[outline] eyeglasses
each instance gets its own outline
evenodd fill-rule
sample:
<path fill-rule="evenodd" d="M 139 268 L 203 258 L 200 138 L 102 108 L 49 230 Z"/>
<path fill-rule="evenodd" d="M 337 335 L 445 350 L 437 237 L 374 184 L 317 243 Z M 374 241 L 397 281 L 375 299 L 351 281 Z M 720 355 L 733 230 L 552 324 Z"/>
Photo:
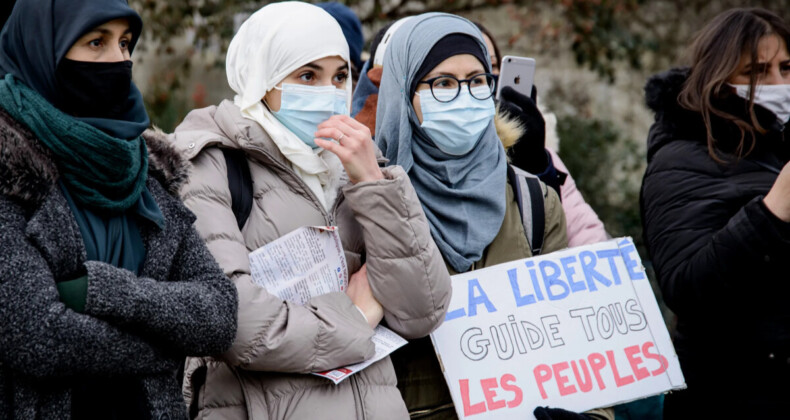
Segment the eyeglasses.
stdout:
<path fill-rule="evenodd" d="M 479 100 L 484 100 L 490 98 L 495 91 L 496 79 L 495 75 L 488 73 L 481 73 L 466 79 L 460 80 L 452 76 L 446 75 L 433 78 L 418 82 L 418 85 L 423 84 L 428 84 L 434 98 L 439 102 L 447 103 L 452 101 L 459 95 L 462 84 L 466 83 L 471 96 Z"/>

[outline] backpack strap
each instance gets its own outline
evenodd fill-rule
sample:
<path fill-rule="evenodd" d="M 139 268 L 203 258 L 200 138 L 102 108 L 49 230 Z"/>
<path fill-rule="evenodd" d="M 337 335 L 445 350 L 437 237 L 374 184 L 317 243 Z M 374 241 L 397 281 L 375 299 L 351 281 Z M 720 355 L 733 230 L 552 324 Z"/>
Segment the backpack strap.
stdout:
<path fill-rule="evenodd" d="M 544 241 L 545 227 L 544 188 L 537 177 L 512 165 L 508 165 L 508 179 L 514 191 L 516 200 L 521 217 L 527 241 L 532 251 L 533 256 L 538 256 L 541 252 Z"/>
<path fill-rule="evenodd" d="M 229 189 L 231 194 L 232 204 L 231 208 L 237 221 L 238 227 L 241 231 L 251 212 L 253 203 L 253 188 L 251 175 L 248 162 L 243 151 L 236 149 L 221 148 L 226 161 L 228 182 Z"/>

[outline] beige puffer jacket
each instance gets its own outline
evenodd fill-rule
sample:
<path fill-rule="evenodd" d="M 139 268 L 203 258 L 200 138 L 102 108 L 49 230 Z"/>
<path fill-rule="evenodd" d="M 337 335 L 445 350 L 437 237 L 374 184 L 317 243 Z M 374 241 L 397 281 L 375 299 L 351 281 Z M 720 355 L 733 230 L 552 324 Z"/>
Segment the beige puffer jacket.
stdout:
<path fill-rule="evenodd" d="M 189 359 L 186 366 L 184 392 L 192 417 L 211 419 L 399 419 L 409 417 L 398 390 L 391 361 L 388 357 L 334 386 L 329 380 L 306 374 L 363 361 L 373 355 L 372 330 L 349 298 L 342 292 L 323 295 L 302 306 L 286 303 L 251 282 L 248 253 L 304 225 L 337 225 L 345 248 L 349 274 L 357 271 L 366 261 L 371 289 L 384 308 L 386 326 L 406 338 L 425 337 L 442 323 L 450 297 L 450 279 L 440 253 L 432 240 L 423 210 L 405 172 L 399 166 L 383 169 L 385 180 L 344 186 L 331 213 L 327 213 L 304 182 L 296 174 L 270 138 L 256 122 L 243 118 L 235 104 L 226 100 L 219 105 L 192 111 L 172 136 L 177 147 L 193 164 L 190 180 L 181 193 L 186 204 L 197 216 L 196 227 L 226 274 L 234 280 L 239 292 L 238 332 L 233 347 L 220 359 Z M 254 204 L 250 216 L 240 232 L 232 210 L 225 159 L 219 147 L 242 149 L 247 154 L 253 183 Z"/>

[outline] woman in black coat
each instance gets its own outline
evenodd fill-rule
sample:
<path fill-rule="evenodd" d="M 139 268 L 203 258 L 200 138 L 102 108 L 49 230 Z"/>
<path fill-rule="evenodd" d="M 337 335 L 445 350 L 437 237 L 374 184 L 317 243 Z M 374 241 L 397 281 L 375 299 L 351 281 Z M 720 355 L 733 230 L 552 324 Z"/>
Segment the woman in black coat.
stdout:
<path fill-rule="evenodd" d="M 653 77 L 646 86 L 647 104 L 657 115 L 648 137 L 648 166 L 642 185 L 641 207 L 646 240 L 667 305 L 678 315 L 675 345 L 689 389 L 666 396 L 665 418 L 786 418 L 790 413 L 790 257 L 790 138 L 785 134 L 790 112 L 790 27 L 780 17 L 761 9 L 734 9 L 717 16 L 700 33 L 691 48 L 691 68 L 676 69 Z"/>
<path fill-rule="evenodd" d="M 132 82 L 130 57 L 142 25 L 139 16 L 122 0 L 19 0 L 0 36 L 0 419 L 172 419 L 188 417 L 177 373 L 187 355 L 204 356 L 224 352 L 234 340 L 236 325 L 236 292 L 192 226 L 195 218 L 178 199 L 179 186 L 186 178 L 185 165 L 162 134 L 145 129 L 150 125 L 138 90 Z"/>

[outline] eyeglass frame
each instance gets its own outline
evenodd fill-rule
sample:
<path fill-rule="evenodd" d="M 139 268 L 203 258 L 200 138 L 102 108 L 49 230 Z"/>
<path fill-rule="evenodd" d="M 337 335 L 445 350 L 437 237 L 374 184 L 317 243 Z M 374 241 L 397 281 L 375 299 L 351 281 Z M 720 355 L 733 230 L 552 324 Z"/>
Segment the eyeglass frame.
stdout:
<path fill-rule="evenodd" d="M 480 100 L 485 100 L 491 98 L 494 94 L 496 90 L 496 85 L 498 81 L 497 75 L 486 72 L 478 73 L 467 79 L 458 79 L 451 75 L 443 75 L 435 77 L 422 81 L 417 82 L 417 85 L 424 84 L 428 84 L 432 95 L 438 102 L 445 103 L 453 102 L 460 94 L 462 85 L 466 83 L 468 91 L 473 98 Z M 433 83 L 437 80 L 443 78 L 450 78 L 458 82 L 458 88 L 455 95 L 451 99 L 444 101 L 438 98 L 433 91 Z M 489 77 L 493 83 L 491 89 L 490 95 L 484 98 L 479 98 L 472 94 L 470 82 L 480 75 L 483 75 Z"/>

